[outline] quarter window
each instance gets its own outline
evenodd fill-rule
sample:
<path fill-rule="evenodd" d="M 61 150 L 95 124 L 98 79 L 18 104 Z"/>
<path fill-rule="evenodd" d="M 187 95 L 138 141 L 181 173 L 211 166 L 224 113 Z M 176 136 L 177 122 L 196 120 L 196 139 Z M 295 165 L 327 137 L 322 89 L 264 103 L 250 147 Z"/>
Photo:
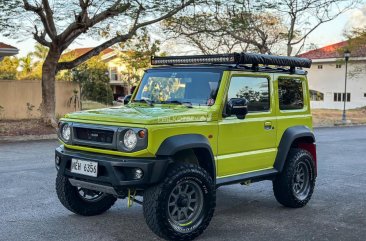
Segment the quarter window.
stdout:
<path fill-rule="evenodd" d="M 299 79 L 279 79 L 278 82 L 279 102 L 279 106 L 280 110 L 291 110 L 302 109 L 304 106 L 303 88 L 302 81 Z"/>
<path fill-rule="evenodd" d="M 228 101 L 232 98 L 246 98 L 248 101 L 248 112 L 261 112 L 270 110 L 269 86 L 269 79 L 262 77 L 232 77 L 228 93 Z"/>

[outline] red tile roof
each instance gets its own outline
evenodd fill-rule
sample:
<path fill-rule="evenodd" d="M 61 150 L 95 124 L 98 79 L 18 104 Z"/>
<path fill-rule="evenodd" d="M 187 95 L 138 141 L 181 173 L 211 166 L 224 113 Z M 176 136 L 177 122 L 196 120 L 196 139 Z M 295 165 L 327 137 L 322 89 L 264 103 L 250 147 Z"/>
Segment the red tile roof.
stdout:
<path fill-rule="evenodd" d="M 71 57 L 76 58 L 88 52 L 94 48 L 89 47 L 87 48 L 78 48 L 70 51 L 62 55 L 64 57 Z M 115 50 L 111 48 L 107 48 L 101 52 L 101 55 L 109 54 L 110 53 L 114 51 Z"/>
<path fill-rule="evenodd" d="M 356 47 L 349 47 L 349 41 L 344 41 L 330 45 L 317 49 L 309 51 L 299 55 L 297 56 L 300 57 L 312 59 L 317 59 L 336 58 L 343 58 L 343 54 L 345 49 L 350 49 L 351 53 L 351 57 L 366 57 L 366 43 L 358 46 Z"/>
<path fill-rule="evenodd" d="M 0 49 L 17 49 L 17 48 L 7 44 L 0 42 Z"/>

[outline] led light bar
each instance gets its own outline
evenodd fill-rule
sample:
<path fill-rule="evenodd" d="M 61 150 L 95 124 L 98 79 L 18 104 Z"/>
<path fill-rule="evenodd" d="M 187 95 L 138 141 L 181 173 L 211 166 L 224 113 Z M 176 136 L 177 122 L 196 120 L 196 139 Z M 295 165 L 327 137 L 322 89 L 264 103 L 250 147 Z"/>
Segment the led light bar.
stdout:
<path fill-rule="evenodd" d="M 245 53 L 233 53 L 231 54 L 203 55 L 179 56 L 172 56 L 162 57 L 152 56 L 151 61 L 151 65 L 176 65 L 183 64 L 181 65 L 192 64 L 237 64 L 235 65 L 244 64 L 250 64 L 254 66 L 263 65 L 288 66 L 293 68 L 297 67 L 310 68 L 311 66 L 311 59 L 293 57 L 279 56 L 261 54 Z"/>
<path fill-rule="evenodd" d="M 172 56 L 162 57 L 152 56 L 151 60 L 151 64 L 154 65 L 158 65 L 191 64 L 236 64 L 240 59 L 240 54 L 234 53 L 233 54 L 229 54 L 207 55 L 202 55 L 180 56 Z"/>

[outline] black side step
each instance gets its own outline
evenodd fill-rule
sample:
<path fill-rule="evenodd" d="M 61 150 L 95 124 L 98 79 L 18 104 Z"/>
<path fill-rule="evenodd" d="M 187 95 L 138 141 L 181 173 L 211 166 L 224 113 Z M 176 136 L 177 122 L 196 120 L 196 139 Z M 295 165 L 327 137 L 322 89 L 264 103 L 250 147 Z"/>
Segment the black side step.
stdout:
<path fill-rule="evenodd" d="M 269 169 L 265 170 L 252 172 L 228 177 L 221 178 L 217 178 L 216 181 L 216 186 L 217 188 L 221 186 L 244 182 L 250 180 L 251 182 L 255 182 L 265 180 L 270 180 L 274 178 L 278 173 L 277 169 L 272 168 L 274 169 Z"/>

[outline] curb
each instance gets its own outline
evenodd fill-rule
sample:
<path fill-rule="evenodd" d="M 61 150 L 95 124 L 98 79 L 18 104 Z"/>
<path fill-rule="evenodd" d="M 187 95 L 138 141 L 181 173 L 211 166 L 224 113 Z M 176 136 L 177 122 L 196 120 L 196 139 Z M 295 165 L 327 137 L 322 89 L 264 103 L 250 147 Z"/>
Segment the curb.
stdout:
<path fill-rule="evenodd" d="M 30 141 L 47 140 L 57 140 L 57 134 L 49 134 L 47 135 L 33 135 L 15 136 L 0 136 L 0 143 L 3 142 L 13 142 Z"/>

